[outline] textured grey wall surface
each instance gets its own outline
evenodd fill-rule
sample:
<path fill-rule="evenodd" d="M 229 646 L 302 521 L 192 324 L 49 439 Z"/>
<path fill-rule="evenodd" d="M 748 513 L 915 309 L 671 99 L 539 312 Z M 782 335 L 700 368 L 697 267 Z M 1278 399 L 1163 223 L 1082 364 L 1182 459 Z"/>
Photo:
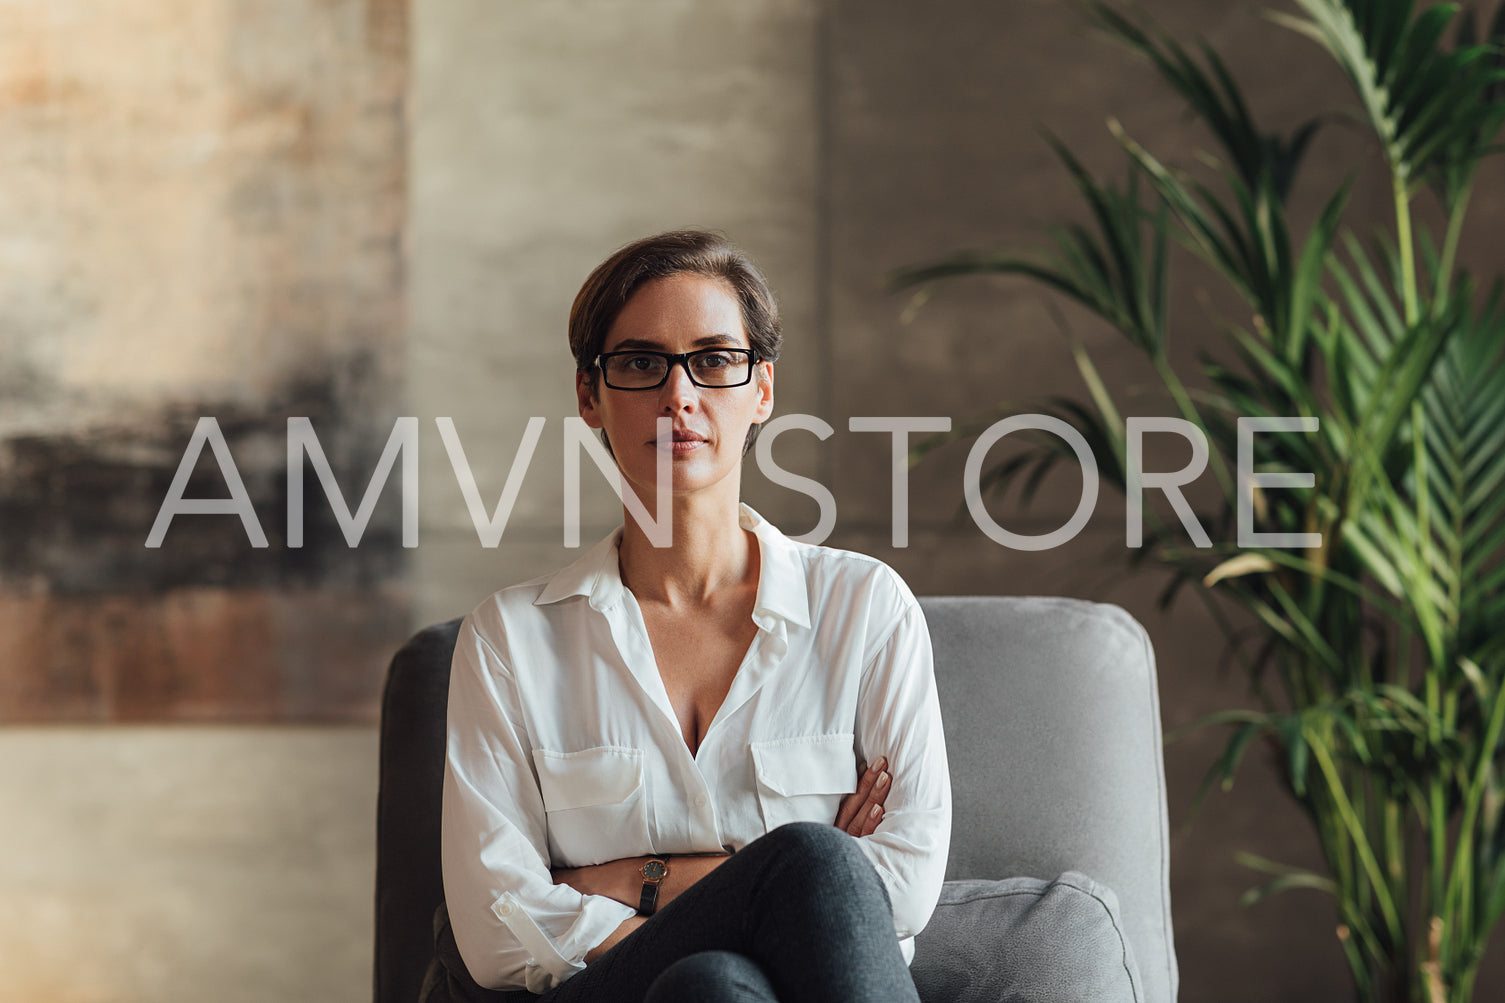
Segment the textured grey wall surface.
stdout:
<path fill-rule="evenodd" d="M 408 348 L 410 398 L 434 446 L 423 452 L 424 526 L 415 570 L 417 621 L 442 620 L 466 611 L 495 589 L 560 567 L 578 554 L 562 547 L 563 416 L 575 414 L 573 367 L 565 339 L 569 305 L 589 271 L 623 242 L 680 225 L 724 229 L 763 265 L 779 297 L 789 344 L 775 385 L 781 411 L 816 411 L 822 386 L 817 327 L 817 9 L 813 0 L 761 0 L 755 3 L 699 4 L 654 0 L 622 9 L 593 0 L 499 5 L 477 0 L 448 0 L 416 7 L 411 201 L 412 325 Z M 482 550 L 431 418 L 452 416 L 488 512 L 496 504 L 530 416 L 548 420 L 499 548 Z M 582 543 L 588 546 L 620 522 L 620 505 L 587 460 L 584 474 Z M 783 465 L 808 472 L 814 454 L 792 440 Z M 791 504 L 786 495 L 763 493 L 776 510 Z"/>
<path fill-rule="evenodd" d="M 1067 4 L 821 0 L 493 3 L 471 0 L 288 3 L 33 0 L 0 6 L 0 630 L 2 715 L 94 720 L 369 715 L 384 655 L 409 626 L 462 613 L 495 588 L 562 565 L 561 418 L 574 412 L 564 328 L 569 302 L 588 269 L 623 241 L 677 224 L 724 228 L 763 264 L 782 300 L 789 346 L 778 372 L 778 412 L 817 414 L 837 429 L 825 443 L 799 432 L 778 440 L 778 462 L 828 485 L 840 512 L 831 543 L 890 561 L 919 593 L 1065 594 L 1119 602 L 1145 622 L 1158 649 L 1166 725 L 1249 700 L 1240 679 L 1221 670 L 1221 636 L 1194 603 L 1159 612 L 1155 576 L 1125 577 L 1122 502 L 1105 492 L 1087 529 L 1070 545 L 1038 554 L 1000 548 L 960 514 L 965 443 L 947 446 L 910 473 L 909 547 L 891 546 L 888 437 L 846 431 L 850 416 L 939 415 L 961 422 L 999 403 L 1079 391 L 1080 381 L 1044 296 L 1019 282 L 972 280 L 943 289 L 908 322 L 881 283 L 889 270 L 963 247 L 1035 248 L 1049 225 L 1082 212 L 1037 129 L 1048 126 L 1103 175 L 1120 169 L 1107 115 L 1166 158 L 1182 161 L 1202 138 L 1144 67 L 1086 30 Z M 26 819 L 0 839 L 0 965 L 29 998 L 116 1001 L 198 999 L 216 977 L 234 980 L 216 999 L 362 999 L 369 956 L 369 842 L 374 755 L 369 733 L 115 728 L 6 731 L 3 817 Z M 1326 1001 L 1347 995 L 1329 903 L 1303 891 L 1242 911 L 1236 897 L 1258 877 L 1233 862 L 1236 850 L 1315 865 L 1315 842 L 1263 762 L 1190 818 L 1190 795 L 1219 742 L 1205 734 L 1169 747 L 1173 900 L 1184 1001 Z M 347 551 L 326 509 L 306 551 L 252 552 L 236 523 L 194 516 L 175 522 L 163 553 L 145 561 L 140 545 L 197 415 L 217 414 L 270 536 L 281 531 L 283 418 L 311 415 L 352 503 L 398 414 L 421 419 L 421 546 L 409 560 L 396 547 L 396 491 L 382 497 L 367 545 Z M 1173 29 L 1200 33 L 1223 52 L 1271 129 L 1349 101 L 1344 85 L 1307 44 L 1235 5 L 1158 0 L 1148 6 Z M 453 417 L 487 508 L 495 504 L 529 416 L 549 422 L 500 547 L 481 548 L 433 422 Z M 1190 363 L 1230 304 L 1193 268 L 1175 279 L 1177 362 Z M 1294 210 L 1301 218 L 1365 146 L 1351 131 L 1327 129 L 1313 150 Z M 1062 309 L 1117 391 L 1129 396 L 1152 377 L 1111 331 Z M 993 515 L 1020 533 L 1053 529 L 1076 502 L 1075 478 L 1052 478 L 1031 510 L 995 501 Z M 1464 252 L 1501 267 L 1499 172 L 1482 185 Z M 815 524 L 808 499 L 764 482 L 749 464 L 747 497 L 792 533 Z M 616 523 L 617 505 L 587 467 L 586 543 Z M 1386 189 L 1363 175 L 1353 205 L 1384 226 Z M 1499 949 L 1480 982 L 1481 1000 L 1505 988 Z M 205 463 L 189 495 L 216 494 L 217 470 Z M 1128 413 L 1165 413 L 1152 395 Z"/>

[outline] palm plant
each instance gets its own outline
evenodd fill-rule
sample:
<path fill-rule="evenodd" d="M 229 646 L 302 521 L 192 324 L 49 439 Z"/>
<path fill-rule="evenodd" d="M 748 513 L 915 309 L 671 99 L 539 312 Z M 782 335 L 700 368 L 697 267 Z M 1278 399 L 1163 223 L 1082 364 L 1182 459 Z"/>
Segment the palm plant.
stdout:
<path fill-rule="evenodd" d="M 1300 886 L 1331 893 L 1339 911 L 1338 937 L 1361 1000 L 1468 1001 L 1485 943 L 1505 910 L 1505 299 L 1498 276 L 1484 290 L 1457 262 L 1474 180 L 1505 120 L 1504 7 L 1483 32 L 1453 4 L 1415 5 L 1415 0 L 1293 0 L 1295 10 L 1268 16 L 1319 43 L 1349 78 L 1392 185 L 1394 229 L 1368 246 L 1353 233 L 1345 182 L 1303 231 L 1293 231 L 1286 204 L 1317 120 L 1281 136 L 1260 131 L 1227 66 L 1206 44 L 1189 50 L 1146 19 L 1088 0 L 1088 16 L 1152 65 L 1212 134 L 1217 183 L 1209 183 L 1163 162 L 1111 122 L 1129 164 L 1123 185 L 1099 182 L 1063 145 L 1051 141 L 1090 211 L 1091 224 L 1060 227 L 1050 250 L 1035 256 L 974 252 L 900 273 L 900 287 L 983 273 L 1027 275 L 1104 318 L 1147 357 L 1183 418 L 1205 435 L 1219 487 L 1218 504 L 1199 518 L 1219 528 L 1213 539 L 1235 538 L 1241 492 L 1260 532 L 1319 533 L 1320 545 L 1303 549 L 1186 545 L 1179 527 L 1156 522 L 1135 559 L 1159 561 L 1173 574 L 1165 603 L 1190 584 L 1226 629 L 1262 707 L 1219 713 L 1204 722 L 1228 727 L 1227 744 L 1206 779 L 1228 787 L 1250 743 L 1262 738 L 1277 750 L 1285 781 L 1319 835 L 1327 869 L 1321 874 L 1255 860 L 1273 878 L 1246 899 Z M 1248 307 L 1248 322 L 1218 321 L 1227 357 L 1203 361 L 1195 390 L 1182 380 L 1167 354 L 1172 239 L 1224 280 Z M 1129 457 L 1119 407 L 1083 346 L 1073 344 L 1088 400 L 1057 398 L 1043 409 L 1075 426 L 1094 447 L 1107 480 L 1126 490 Z M 1253 443 L 1253 470 L 1316 473 L 1310 489 L 1261 492 L 1233 476 L 1241 417 L 1315 417 L 1317 430 L 1262 434 Z M 995 489 L 1028 474 L 1026 493 L 1055 462 L 1075 456 L 1066 442 L 1044 437 L 992 475 Z M 1243 609 L 1258 624 L 1257 643 L 1249 646 L 1222 603 Z M 1429 206 L 1441 207 L 1440 239 L 1424 221 Z"/>

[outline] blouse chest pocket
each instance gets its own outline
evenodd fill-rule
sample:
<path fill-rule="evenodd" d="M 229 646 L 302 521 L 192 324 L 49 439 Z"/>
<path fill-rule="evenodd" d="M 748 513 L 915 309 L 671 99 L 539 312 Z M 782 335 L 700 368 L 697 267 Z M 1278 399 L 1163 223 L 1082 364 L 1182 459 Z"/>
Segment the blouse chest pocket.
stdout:
<path fill-rule="evenodd" d="M 834 823 L 842 797 L 856 789 L 856 765 L 853 734 L 845 733 L 751 742 L 750 746 L 757 783 L 757 795 L 766 831 L 793 821 L 809 821 L 830 824 Z"/>
<path fill-rule="evenodd" d="M 642 750 L 622 747 L 601 747 L 566 753 L 535 749 L 533 756 L 547 815 L 549 848 L 553 866 L 583 866 L 651 852 Z"/>

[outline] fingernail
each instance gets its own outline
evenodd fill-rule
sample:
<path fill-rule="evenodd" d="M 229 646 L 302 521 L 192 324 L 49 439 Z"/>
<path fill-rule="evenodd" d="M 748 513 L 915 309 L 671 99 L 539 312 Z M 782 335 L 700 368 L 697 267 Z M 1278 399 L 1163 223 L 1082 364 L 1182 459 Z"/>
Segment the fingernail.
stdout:
<path fill-rule="evenodd" d="M 869 813 L 870 817 L 876 819 L 881 813 L 882 808 L 878 805 L 873 805 Z"/>
<path fill-rule="evenodd" d="M 891 776 L 886 772 L 882 772 L 877 779 L 875 786 L 880 787 L 880 788 L 885 786 L 890 782 Z"/>
<path fill-rule="evenodd" d="M 874 769 L 882 770 L 885 769 L 887 764 L 886 757 L 880 757 L 878 761 L 874 765 Z"/>

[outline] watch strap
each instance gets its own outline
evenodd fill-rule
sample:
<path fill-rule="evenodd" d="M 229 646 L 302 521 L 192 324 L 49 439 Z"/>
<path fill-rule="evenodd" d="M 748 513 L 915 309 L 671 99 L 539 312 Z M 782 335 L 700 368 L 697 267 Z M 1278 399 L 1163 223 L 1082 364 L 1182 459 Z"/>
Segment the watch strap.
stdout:
<path fill-rule="evenodd" d="M 651 916 L 656 909 L 658 894 L 658 885 L 650 882 L 644 882 L 642 888 L 638 911 L 639 916 Z"/>
<path fill-rule="evenodd" d="M 667 876 L 667 857 L 655 856 L 643 866 L 644 878 L 638 909 L 638 914 L 642 916 L 651 916 L 656 910 L 660 884 Z M 648 877 L 647 872 L 655 862 L 660 865 L 658 877 L 654 878 Z"/>

